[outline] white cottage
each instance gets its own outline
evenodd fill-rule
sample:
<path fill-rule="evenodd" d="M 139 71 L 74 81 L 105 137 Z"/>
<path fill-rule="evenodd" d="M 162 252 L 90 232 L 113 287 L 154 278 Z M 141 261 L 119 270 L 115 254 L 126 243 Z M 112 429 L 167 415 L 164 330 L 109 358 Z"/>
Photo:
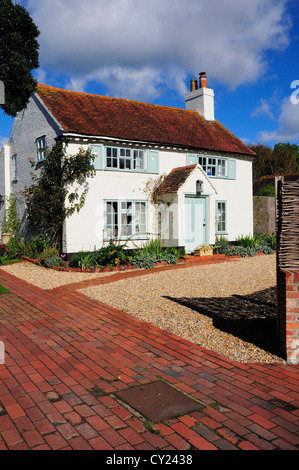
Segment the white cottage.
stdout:
<path fill-rule="evenodd" d="M 19 196 L 24 187 L 29 185 L 31 180 L 29 159 L 35 157 L 41 164 L 45 157 L 44 146 L 51 148 L 58 136 L 66 143 L 68 154 L 76 154 L 81 147 L 90 147 L 95 155 L 96 176 L 90 179 L 86 202 L 82 210 L 66 220 L 63 230 L 63 252 L 68 253 L 98 249 L 112 239 L 129 240 L 128 247 L 140 246 L 150 238 L 160 237 L 164 246 L 181 246 L 190 254 L 200 244 L 214 244 L 217 236 L 223 235 L 232 242 L 239 235 L 253 233 L 252 185 L 252 160 L 255 155 L 247 146 L 214 119 L 214 92 L 207 87 L 206 75 L 201 73 L 199 81 L 192 79 L 190 91 L 185 97 L 186 109 L 181 109 L 148 104 L 134 101 L 76 92 L 40 85 L 27 106 L 16 118 L 8 145 L 3 146 L 0 156 L 0 195 L 7 197 L 12 194 Z M 26 233 L 25 203 L 19 198 L 20 216 Z M 152 187 L 156 187 L 156 199 L 152 198 Z"/>

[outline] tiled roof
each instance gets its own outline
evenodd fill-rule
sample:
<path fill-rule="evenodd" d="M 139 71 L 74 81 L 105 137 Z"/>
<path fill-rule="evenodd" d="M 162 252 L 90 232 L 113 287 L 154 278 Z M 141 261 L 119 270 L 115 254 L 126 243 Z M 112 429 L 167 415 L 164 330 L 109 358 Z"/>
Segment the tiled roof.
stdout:
<path fill-rule="evenodd" d="M 65 133 L 72 133 L 89 136 L 107 137 L 146 143 L 181 147 L 195 150 L 199 149 L 221 151 L 253 156 L 255 155 L 248 147 L 217 121 L 207 121 L 195 111 L 149 104 L 135 101 L 64 90 L 44 85 L 38 85 L 37 94 L 62 127 Z"/>
<path fill-rule="evenodd" d="M 187 166 L 175 168 L 169 173 L 161 184 L 157 192 L 159 195 L 176 193 L 179 189 L 185 182 L 189 176 L 197 166 L 196 164 Z"/>

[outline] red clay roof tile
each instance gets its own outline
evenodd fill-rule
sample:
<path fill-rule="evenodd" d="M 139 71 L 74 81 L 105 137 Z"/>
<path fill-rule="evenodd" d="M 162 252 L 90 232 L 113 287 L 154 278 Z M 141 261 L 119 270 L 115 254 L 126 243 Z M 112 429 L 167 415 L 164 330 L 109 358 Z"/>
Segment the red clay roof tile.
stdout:
<path fill-rule="evenodd" d="M 179 189 L 185 182 L 189 176 L 197 166 L 196 164 L 187 166 L 175 168 L 169 173 L 161 184 L 157 192 L 159 195 L 176 193 Z"/>
<path fill-rule="evenodd" d="M 229 152 L 238 154 L 254 156 L 255 154 L 242 142 L 217 121 L 207 121 L 196 112 L 182 109 L 149 104 L 125 99 L 113 98 L 61 89 L 39 84 L 37 90 L 37 94 L 62 127 L 65 133 L 73 133 L 82 135 L 108 137 L 147 143 L 182 147 L 190 149 L 202 149 Z"/>

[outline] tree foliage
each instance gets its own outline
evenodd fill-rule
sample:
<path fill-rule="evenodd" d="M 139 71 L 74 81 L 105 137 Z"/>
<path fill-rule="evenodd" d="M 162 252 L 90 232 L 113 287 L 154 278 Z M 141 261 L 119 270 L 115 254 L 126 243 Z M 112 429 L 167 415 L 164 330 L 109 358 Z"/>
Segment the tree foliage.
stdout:
<path fill-rule="evenodd" d="M 43 164 L 31 161 L 31 164 L 34 169 L 32 176 L 34 182 L 31 186 L 24 189 L 24 195 L 27 207 L 27 215 L 30 224 L 35 227 L 43 234 L 49 236 L 52 245 L 57 246 L 65 219 L 83 207 L 88 190 L 88 185 L 87 178 L 94 176 L 95 172 L 93 164 L 94 157 L 89 150 L 80 149 L 76 155 L 72 156 L 67 154 L 65 145 L 60 139 L 50 151 L 46 151 L 46 158 Z"/>
<path fill-rule="evenodd" d="M 284 143 L 279 143 L 274 146 L 273 150 L 271 147 L 259 144 L 257 145 L 251 145 L 250 148 L 257 154 L 257 158 L 253 161 L 253 179 L 256 180 L 263 176 L 280 175 L 284 175 L 299 172 L 299 148 L 296 144 Z"/>
<path fill-rule="evenodd" d="M 39 46 L 37 39 L 39 35 L 39 31 L 25 8 L 17 4 L 13 4 L 11 0 L 1 0 L 0 5 L 0 79 L 3 83 L 5 88 L 5 104 L 1 104 L 0 106 L 6 114 L 15 117 L 18 112 L 25 108 L 29 100 L 31 94 L 36 90 L 37 83 L 30 72 L 39 67 L 39 56 L 38 52 Z"/>

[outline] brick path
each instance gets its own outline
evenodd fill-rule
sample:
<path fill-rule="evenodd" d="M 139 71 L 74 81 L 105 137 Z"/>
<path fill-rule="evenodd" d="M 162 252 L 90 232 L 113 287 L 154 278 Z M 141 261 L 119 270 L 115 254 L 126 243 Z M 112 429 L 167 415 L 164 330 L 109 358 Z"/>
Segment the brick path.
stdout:
<path fill-rule="evenodd" d="M 200 347 L 99 302 L 92 300 L 77 292 L 78 285 L 72 285 L 50 291 L 43 291 L 5 272 L 0 270 L 0 283 L 11 292 L 0 296 L 0 340 L 5 344 L 5 365 L 0 365 L 0 449 L 75 450 L 182 450 L 299 450 L 299 409 L 298 366 L 287 364 L 241 364 Z M 115 391 L 147 383 L 161 379 L 201 402 L 201 410 L 159 424 L 153 425 L 115 397 Z M 138 274 L 126 272 L 107 277 L 105 282 L 112 282 L 113 279 Z"/>

